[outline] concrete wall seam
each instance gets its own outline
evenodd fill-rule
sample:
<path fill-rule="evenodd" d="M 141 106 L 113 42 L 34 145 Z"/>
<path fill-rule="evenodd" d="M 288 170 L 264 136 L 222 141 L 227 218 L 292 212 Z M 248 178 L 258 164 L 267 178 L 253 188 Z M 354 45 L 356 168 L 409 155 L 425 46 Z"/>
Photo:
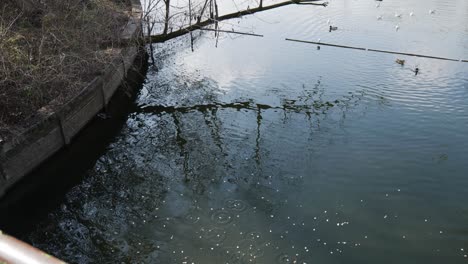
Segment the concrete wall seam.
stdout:
<path fill-rule="evenodd" d="M 69 145 L 70 143 L 70 139 L 67 138 L 64 130 L 63 123 L 63 116 L 61 114 L 57 114 L 57 122 L 60 129 L 60 134 L 61 134 L 64 145 Z"/>

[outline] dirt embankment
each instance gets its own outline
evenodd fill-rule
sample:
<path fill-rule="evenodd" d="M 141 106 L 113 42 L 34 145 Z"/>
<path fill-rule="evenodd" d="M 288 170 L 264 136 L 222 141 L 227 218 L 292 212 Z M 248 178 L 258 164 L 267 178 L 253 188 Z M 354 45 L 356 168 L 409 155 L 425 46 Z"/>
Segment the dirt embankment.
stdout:
<path fill-rule="evenodd" d="M 27 126 L 30 119 L 32 119 L 38 109 L 51 103 L 59 105 L 67 101 L 79 92 L 88 82 L 101 73 L 105 65 L 115 57 L 112 47 L 118 45 L 120 33 L 128 18 L 126 13 L 129 3 L 125 0 L 26 0 L 34 2 L 34 10 L 20 5 L 23 0 L 0 0 L 0 140 Z"/>

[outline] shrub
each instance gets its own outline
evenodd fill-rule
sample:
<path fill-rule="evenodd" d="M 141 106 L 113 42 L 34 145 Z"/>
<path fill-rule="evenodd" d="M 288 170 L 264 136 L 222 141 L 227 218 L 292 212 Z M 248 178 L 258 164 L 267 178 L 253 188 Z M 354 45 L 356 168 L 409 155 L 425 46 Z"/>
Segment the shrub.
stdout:
<path fill-rule="evenodd" d="M 120 33 L 127 19 L 125 12 L 127 6 L 120 0 L 41 0 L 38 9 L 32 12 L 23 11 L 13 0 L 1 0 L 0 6 L 0 136 L 6 133 L 27 125 L 29 117 L 33 116 L 36 111 L 53 100 L 58 104 L 64 103 L 79 92 L 84 86 L 88 82 L 101 72 L 105 66 L 114 56 Z"/>

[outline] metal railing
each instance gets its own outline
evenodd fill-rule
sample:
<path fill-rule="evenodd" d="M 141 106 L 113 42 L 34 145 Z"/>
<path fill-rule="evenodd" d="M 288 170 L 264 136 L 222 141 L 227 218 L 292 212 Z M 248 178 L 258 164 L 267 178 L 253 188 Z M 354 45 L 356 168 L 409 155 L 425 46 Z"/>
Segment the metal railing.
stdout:
<path fill-rule="evenodd" d="M 0 231 L 0 264 L 63 264 L 66 263 L 36 248 L 17 239 L 12 237 L 5 234 Z"/>

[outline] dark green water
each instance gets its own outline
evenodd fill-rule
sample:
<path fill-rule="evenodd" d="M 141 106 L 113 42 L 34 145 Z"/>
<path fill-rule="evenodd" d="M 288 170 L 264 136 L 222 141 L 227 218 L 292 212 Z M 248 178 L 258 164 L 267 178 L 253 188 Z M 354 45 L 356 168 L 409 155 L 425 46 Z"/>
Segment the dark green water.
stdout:
<path fill-rule="evenodd" d="M 265 33 L 265 39 L 222 35 L 216 48 L 212 33 L 196 34 L 195 52 L 191 52 L 188 39 L 182 38 L 156 46 L 159 72 L 151 68 L 137 102 L 139 107 L 130 115 L 118 137 L 87 174 L 84 181 L 69 192 L 60 209 L 56 210 L 28 236 L 36 246 L 71 262 L 82 263 L 419 263 L 468 263 L 468 237 L 468 64 L 323 47 L 318 51 L 314 45 L 285 42 L 286 37 L 382 49 L 468 59 L 468 1 L 383 1 L 379 8 L 374 1 L 333 0 L 328 7 L 292 6 L 222 23 L 222 28 Z M 340 29 L 329 34 L 327 18 Z M 407 60 L 403 67 L 394 62 L 398 57 Z M 422 70 L 416 77 L 411 70 L 417 66 Z M 394 12 L 402 13 L 402 18 L 395 17 Z"/>

